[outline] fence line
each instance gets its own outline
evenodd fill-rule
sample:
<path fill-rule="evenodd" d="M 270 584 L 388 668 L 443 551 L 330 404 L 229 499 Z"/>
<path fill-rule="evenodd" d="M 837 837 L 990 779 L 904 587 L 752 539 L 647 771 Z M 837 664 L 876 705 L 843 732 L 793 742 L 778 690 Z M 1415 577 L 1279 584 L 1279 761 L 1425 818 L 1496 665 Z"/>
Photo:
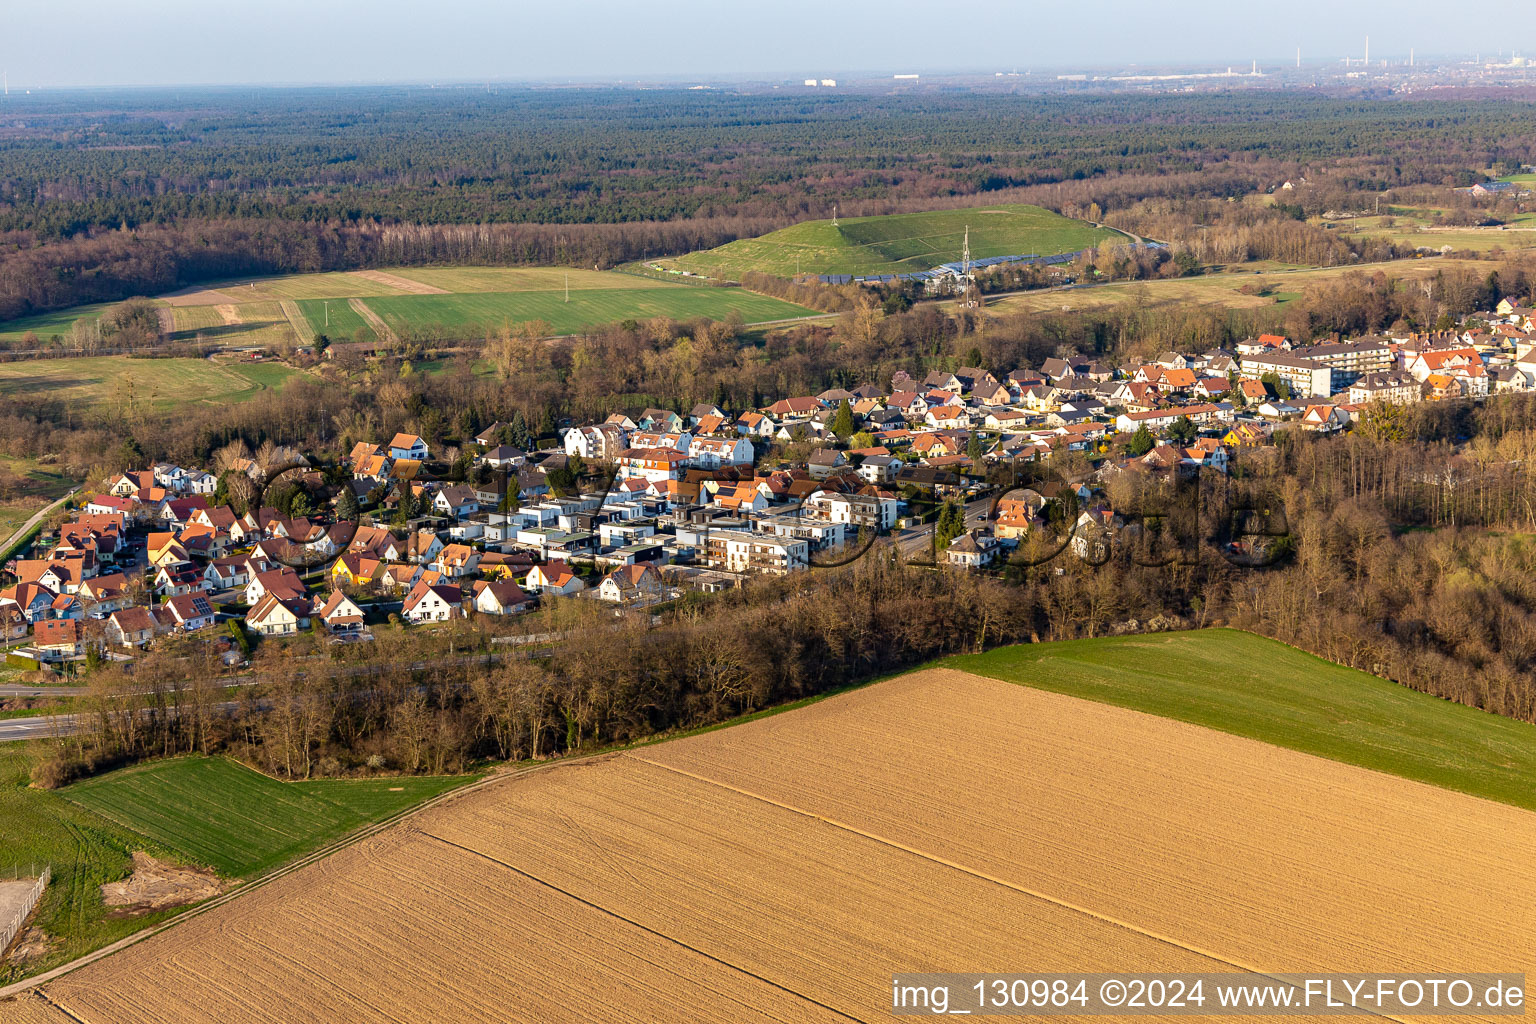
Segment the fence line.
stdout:
<path fill-rule="evenodd" d="M 32 889 L 10 922 L 0 927 L 0 954 L 8 949 L 12 941 L 39 901 L 51 878 L 51 866 L 45 865 L 40 875 L 34 883 Z"/>

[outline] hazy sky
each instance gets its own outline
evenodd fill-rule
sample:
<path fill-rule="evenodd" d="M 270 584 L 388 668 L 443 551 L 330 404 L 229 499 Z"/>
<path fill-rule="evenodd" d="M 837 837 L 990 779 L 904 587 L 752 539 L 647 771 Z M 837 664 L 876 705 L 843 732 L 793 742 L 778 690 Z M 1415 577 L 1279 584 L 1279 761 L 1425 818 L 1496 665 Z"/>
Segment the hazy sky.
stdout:
<path fill-rule="evenodd" d="M 1373 57 L 1496 50 L 1528 42 L 1522 19 L 1493 14 L 1475 17 L 1445 0 L 1292 0 L 1284 4 L 1248 0 L 1101 0 L 1092 4 L 1050 0 L 697 0 L 687 3 L 634 0 L 435 0 L 134 0 L 0 0 L 7 9 L 0 58 L 12 87 L 81 85 L 559 79 L 681 78 L 749 74 L 770 77 L 834 76 L 862 71 L 1022 70 L 1062 66 L 1200 61 L 1219 66 L 1246 64 L 1250 59 L 1293 62 L 1298 44 L 1307 58 L 1359 55 L 1369 32 Z"/>

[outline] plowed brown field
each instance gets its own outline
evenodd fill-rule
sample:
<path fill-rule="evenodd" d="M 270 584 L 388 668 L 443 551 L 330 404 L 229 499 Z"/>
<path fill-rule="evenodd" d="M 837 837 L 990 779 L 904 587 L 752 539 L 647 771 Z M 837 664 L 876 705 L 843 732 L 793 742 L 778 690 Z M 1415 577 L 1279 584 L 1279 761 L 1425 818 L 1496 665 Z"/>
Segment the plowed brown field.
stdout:
<path fill-rule="evenodd" d="M 889 974 L 900 971 L 1291 971 L 1536 970 L 1536 815 L 1199 728 L 940 669 L 902 677 L 805 708 L 700 736 L 544 770 L 466 795 L 44 987 L 50 1000 L 87 1024 L 124 1021 L 867 1021 L 888 1019 Z M 0 1002 L 0 1021 L 51 1019 Z"/>

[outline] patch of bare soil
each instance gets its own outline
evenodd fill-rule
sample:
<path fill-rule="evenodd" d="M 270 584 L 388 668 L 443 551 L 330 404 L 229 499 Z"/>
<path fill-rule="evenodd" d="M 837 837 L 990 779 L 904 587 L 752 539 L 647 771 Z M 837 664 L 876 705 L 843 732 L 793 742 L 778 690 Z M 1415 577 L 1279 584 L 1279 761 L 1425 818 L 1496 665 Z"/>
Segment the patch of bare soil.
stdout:
<path fill-rule="evenodd" d="M 243 323 L 244 321 L 236 306 L 229 303 L 222 303 L 215 306 L 216 310 L 223 319 L 226 325 L 238 325 Z"/>
<path fill-rule="evenodd" d="M 5 958 L 6 962 L 11 965 L 23 965 L 31 961 L 41 959 L 52 953 L 58 941 L 35 926 L 29 926 L 23 930 L 14 942 Z"/>
<path fill-rule="evenodd" d="M 141 851 L 133 853 L 134 871 L 127 879 L 101 885 L 103 900 L 106 906 L 118 909 L 116 916 L 127 916 L 194 903 L 219 894 L 228 886 L 208 870 L 176 866 L 159 860 Z"/>

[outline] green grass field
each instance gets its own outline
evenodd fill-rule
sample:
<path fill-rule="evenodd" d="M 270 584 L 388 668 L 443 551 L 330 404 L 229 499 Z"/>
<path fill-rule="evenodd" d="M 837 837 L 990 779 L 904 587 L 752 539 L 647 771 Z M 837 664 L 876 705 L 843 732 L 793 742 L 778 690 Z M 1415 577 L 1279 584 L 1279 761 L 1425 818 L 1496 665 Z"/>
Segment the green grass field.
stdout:
<path fill-rule="evenodd" d="M 487 292 L 516 292 L 563 291 L 567 281 L 573 291 L 587 291 L 599 289 L 632 289 L 642 287 L 670 287 L 670 282 L 651 282 L 625 274 L 559 267 L 514 268 L 510 267 L 423 267 L 391 270 L 390 275 L 454 293 Z"/>
<path fill-rule="evenodd" d="M 75 784 L 60 792 L 69 800 L 227 877 L 250 878 L 325 844 L 368 822 L 383 818 L 468 781 L 468 777 L 415 777 L 282 783 L 224 758 L 185 758 L 147 763 Z"/>
<path fill-rule="evenodd" d="M 724 319 L 734 313 L 750 324 L 816 315 L 812 310 L 737 288 L 698 287 L 622 273 L 565 268 L 479 267 L 426 267 L 372 272 L 384 280 L 343 272 L 285 276 L 210 283 L 155 300 L 170 306 L 173 341 L 201 340 L 219 345 L 257 347 L 299 344 L 307 333 L 325 333 L 334 341 L 353 341 L 361 327 L 363 341 L 377 341 L 375 329 L 347 300 L 362 300 L 399 334 L 416 338 L 442 327 L 446 338 L 474 337 L 505 324 L 544 319 L 556 333 L 570 333 L 602 323 L 662 316 L 680 320 L 701 317 Z M 44 344 L 54 333 L 67 338 L 76 319 L 99 317 L 108 303 L 0 323 L 0 345 L 17 343 L 31 330 Z M 77 385 L 44 383 L 44 390 L 69 390 L 101 383 L 87 381 Z M 62 381 L 88 360 L 70 360 L 73 370 L 55 375 Z M 0 394 L 5 394 L 6 380 L 0 375 Z M 327 301 L 331 326 L 325 326 Z"/>
<path fill-rule="evenodd" d="M 28 966 L 29 974 L 54 966 L 123 937 L 168 915 L 168 911 L 131 918 L 109 917 L 100 897 L 99 885 L 124 878 L 131 870 L 131 852 L 142 849 L 158 856 L 172 855 L 168 850 L 52 792 L 29 788 L 30 758 L 16 745 L 0 746 L 0 872 L 9 878 L 14 870 L 26 874 L 46 863 L 52 866 L 53 878 L 39 907 L 36 924 L 58 943 L 48 959 Z M 0 983 L 21 976 L 17 968 L 0 966 Z"/>
<path fill-rule="evenodd" d="M 162 359 L 134 359 L 124 356 L 92 357 L 23 361 L 0 364 L 0 400 L 21 404 L 28 397 L 59 399 L 94 408 L 126 408 L 130 398 L 136 406 L 146 403 L 155 408 L 168 408 L 188 402 L 240 402 L 267 388 L 278 387 L 299 371 L 277 364 L 224 362 L 190 358 Z"/>
<path fill-rule="evenodd" d="M 281 783 L 222 758 L 184 758 L 146 763 L 50 792 L 28 787 L 31 758 L 19 744 L 0 745 L 0 874 L 28 873 L 47 862 L 54 872 L 35 923 L 56 942 L 50 955 L 21 969 L 0 967 L 0 983 L 45 970 L 123 937 L 177 912 L 173 909 L 130 916 L 110 916 L 101 899 L 99 885 L 124 878 L 132 871 L 131 854 L 138 850 L 181 863 L 207 865 L 227 877 L 247 880 L 341 837 L 366 823 L 377 821 L 469 781 L 469 777 L 416 777 Z"/>
<path fill-rule="evenodd" d="M 925 270 L 960 258 L 964 234 L 968 226 L 973 258 L 1013 255 L 1045 255 L 1082 250 L 1108 238 L 1124 239 L 1118 232 L 1067 218 L 1035 206 L 1007 205 L 989 207 L 846 219 L 834 227 L 830 220 L 806 222 L 756 238 L 739 240 L 711 250 L 694 253 L 661 263 L 711 277 L 734 278 L 753 269 L 787 278 L 797 274 L 890 274 Z"/>
<path fill-rule="evenodd" d="M 1236 630 L 1213 630 L 1014 646 L 945 660 L 948 667 L 1170 718 L 1536 811 L 1536 727 L 1429 696 L 1368 674 L 1336 665 L 1268 639 Z"/>
<path fill-rule="evenodd" d="M 83 306 L 7 321 L 0 323 L 0 345 L 12 347 L 19 345 L 29 332 L 35 334 L 41 342 L 47 342 L 51 336 L 57 335 L 67 340 L 70 336 L 73 324 L 78 319 L 96 320 L 111 304 L 106 303 Z"/>
<path fill-rule="evenodd" d="M 363 317 L 351 307 L 345 299 L 301 299 L 297 304 L 307 323 L 316 334 L 322 334 L 334 341 L 348 342 L 358 340 L 372 343 L 377 340 L 376 333 Z"/>
<path fill-rule="evenodd" d="M 679 320 L 702 317 L 720 320 L 736 312 L 749 324 L 814 315 L 812 310 L 739 288 L 701 288 L 655 283 L 625 276 L 638 286 L 631 288 L 571 289 L 569 302 L 564 301 L 564 291 L 483 292 L 442 295 L 409 295 L 368 298 L 365 304 L 403 337 L 429 332 L 448 337 L 474 337 L 507 323 L 544 320 L 555 334 L 573 333 L 589 326 L 632 318 L 668 317 Z"/>
<path fill-rule="evenodd" d="M 22 479 L 23 494 L 16 498 L 0 501 L 0 549 L 13 531 L 34 514 L 37 510 L 67 493 L 77 482 L 55 467 L 42 465 L 35 460 L 0 455 L 0 467 Z"/>

